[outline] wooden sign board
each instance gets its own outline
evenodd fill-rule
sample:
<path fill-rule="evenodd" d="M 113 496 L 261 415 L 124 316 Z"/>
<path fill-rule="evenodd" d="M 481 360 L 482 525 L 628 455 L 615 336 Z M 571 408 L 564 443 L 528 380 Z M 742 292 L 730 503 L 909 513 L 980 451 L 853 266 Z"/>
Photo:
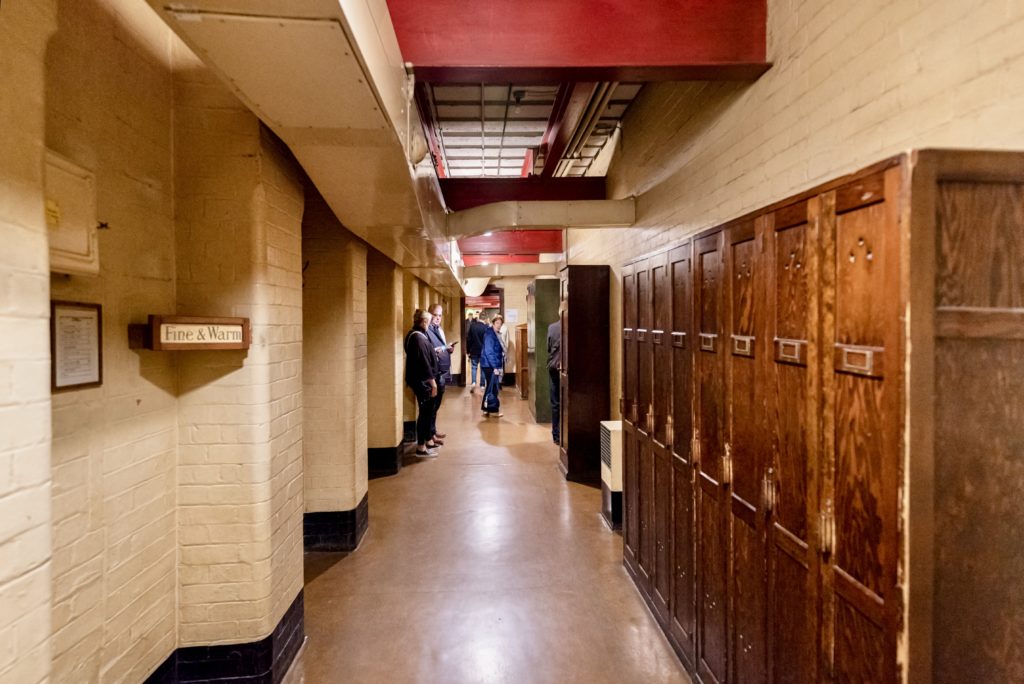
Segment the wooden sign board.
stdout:
<path fill-rule="evenodd" d="M 157 351 L 196 350 L 248 350 L 251 342 L 251 330 L 248 318 L 185 316 L 164 316 L 150 315 L 147 324 L 129 326 L 130 346 L 134 348 L 145 348 Z"/>

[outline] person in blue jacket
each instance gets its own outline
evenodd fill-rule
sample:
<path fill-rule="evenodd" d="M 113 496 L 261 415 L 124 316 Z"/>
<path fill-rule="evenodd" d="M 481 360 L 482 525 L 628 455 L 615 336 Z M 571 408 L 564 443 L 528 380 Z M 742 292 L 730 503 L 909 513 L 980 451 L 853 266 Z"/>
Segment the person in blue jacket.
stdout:
<path fill-rule="evenodd" d="M 498 395 L 500 388 L 504 366 L 504 349 L 499 334 L 504 318 L 499 314 L 494 316 L 489 327 L 485 331 L 480 359 L 483 375 L 487 382 L 485 391 L 481 406 L 481 410 L 485 416 L 501 417 L 500 403 Z"/>

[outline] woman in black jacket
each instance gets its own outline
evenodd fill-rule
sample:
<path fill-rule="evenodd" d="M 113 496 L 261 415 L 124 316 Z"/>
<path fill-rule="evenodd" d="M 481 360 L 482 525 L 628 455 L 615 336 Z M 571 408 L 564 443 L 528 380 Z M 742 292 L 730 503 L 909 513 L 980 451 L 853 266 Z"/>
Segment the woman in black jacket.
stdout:
<path fill-rule="evenodd" d="M 405 381 L 415 394 L 418 402 L 418 413 L 416 426 L 417 436 L 417 444 L 416 455 L 420 457 L 437 457 L 436 445 L 432 442 L 432 423 L 434 415 L 435 399 L 438 391 L 436 377 L 438 373 L 437 356 L 426 333 L 432 317 L 429 312 L 417 309 L 413 318 L 413 327 L 407 335 L 404 342 L 406 356 Z"/>

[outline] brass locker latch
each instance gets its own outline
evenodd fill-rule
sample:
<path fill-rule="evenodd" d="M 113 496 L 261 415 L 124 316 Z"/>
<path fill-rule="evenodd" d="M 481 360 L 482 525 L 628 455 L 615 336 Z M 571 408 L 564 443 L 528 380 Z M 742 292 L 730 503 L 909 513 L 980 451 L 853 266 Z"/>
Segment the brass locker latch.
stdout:
<path fill-rule="evenodd" d="M 822 554 L 828 556 L 835 552 L 836 523 L 832 500 L 828 499 L 825 503 L 825 509 L 819 514 L 819 547 Z"/>
<path fill-rule="evenodd" d="M 733 465 L 732 448 L 730 443 L 726 443 L 722 460 L 722 472 L 721 481 L 723 485 L 731 485 L 733 473 Z"/>
<path fill-rule="evenodd" d="M 655 423 L 653 408 L 653 404 L 649 403 L 647 408 L 646 421 L 646 430 L 648 434 L 652 434 L 654 430 L 654 421 Z"/>
<path fill-rule="evenodd" d="M 674 416 L 670 413 L 666 419 L 666 445 L 670 448 L 674 446 Z"/>
<path fill-rule="evenodd" d="M 776 506 L 777 488 L 774 478 L 774 469 L 769 466 L 762 482 L 762 488 L 763 504 L 766 512 L 770 513 L 774 511 Z"/>
<path fill-rule="evenodd" d="M 638 407 L 637 402 L 633 401 L 630 407 L 630 419 L 633 424 L 636 425 L 638 421 Z"/>

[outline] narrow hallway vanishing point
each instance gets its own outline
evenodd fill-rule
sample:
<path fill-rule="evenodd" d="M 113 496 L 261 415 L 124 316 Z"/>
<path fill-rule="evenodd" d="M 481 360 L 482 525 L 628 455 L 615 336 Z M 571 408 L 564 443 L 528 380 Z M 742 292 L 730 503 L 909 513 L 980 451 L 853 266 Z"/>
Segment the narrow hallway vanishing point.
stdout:
<path fill-rule="evenodd" d="M 449 435 L 438 459 L 408 460 L 399 475 L 370 481 L 371 526 L 357 551 L 350 554 L 307 553 L 306 558 L 306 643 L 286 681 L 313 684 L 332 682 L 411 682 L 622 683 L 690 681 L 625 572 L 622 563 L 622 539 L 601 522 L 599 490 L 565 481 L 558 469 L 556 445 L 551 444 L 549 426 L 533 423 L 525 402 L 502 391 L 503 419 L 480 418 L 480 395 L 458 388 L 449 388 L 438 424 Z"/>

